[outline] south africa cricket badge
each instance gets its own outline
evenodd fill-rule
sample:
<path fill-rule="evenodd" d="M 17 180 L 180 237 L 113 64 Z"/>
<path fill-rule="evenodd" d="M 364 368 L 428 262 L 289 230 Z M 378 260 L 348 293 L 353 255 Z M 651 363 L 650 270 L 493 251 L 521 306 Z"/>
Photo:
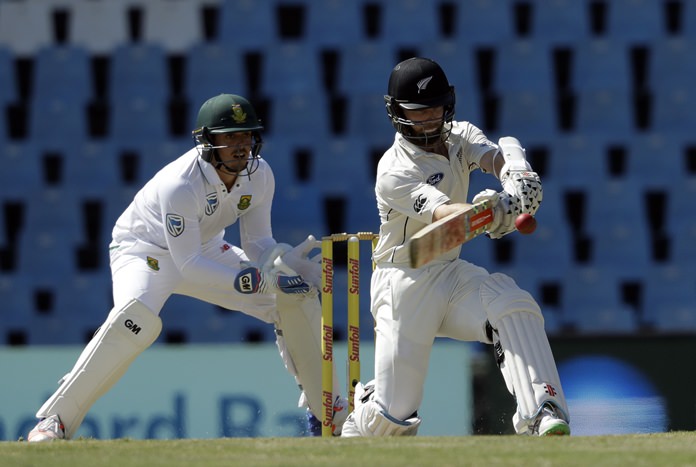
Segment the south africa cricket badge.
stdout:
<path fill-rule="evenodd" d="M 237 207 L 240 210 L 245 210 L 249 208 L 252 196 L 253 195 L 242 195 L 238 204 Z"/>
<path fill-rule="evenodd" d="M 147 264 L 149 268 L 155 271 L 159 271 L 160 269 L 159 265 L 158 260 L 149 256 L 146 257 Z"/>

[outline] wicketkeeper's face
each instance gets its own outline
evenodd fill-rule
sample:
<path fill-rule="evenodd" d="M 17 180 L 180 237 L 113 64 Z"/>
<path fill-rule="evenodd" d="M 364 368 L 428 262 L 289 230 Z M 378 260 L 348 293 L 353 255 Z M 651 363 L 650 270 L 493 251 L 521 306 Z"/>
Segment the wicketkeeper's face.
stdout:
<path fill-rule="evenodd" d="M 252 143 L 252 136 L 251 132 L 229 132 L 231 133 L 212 134 L 212 143 L 217 151 L 220 161 L 228 171 L 236 172 L 238 173 L 244 170 L 251 155 Z"/>

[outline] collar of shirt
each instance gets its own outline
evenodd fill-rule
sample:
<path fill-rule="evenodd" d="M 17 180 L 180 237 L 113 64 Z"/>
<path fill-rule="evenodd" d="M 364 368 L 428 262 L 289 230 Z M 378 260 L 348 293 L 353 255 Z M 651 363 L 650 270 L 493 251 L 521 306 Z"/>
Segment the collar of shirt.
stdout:
<path fill-rule="evenodd" d="M 426 156 L 438 155 L 437 154 L 426 150 L 412 143 L 405 139 L 401 133 L 396 133 L 396 142 L 404 148 L 414 158 L 418 158 Z M 447 148 L 450 154 L 452 145 L 450 141 L 445 141 L 445 145 Z"/>
<path fill-rule="evenodd" d="M 225 184 L 221 180 L 217 173 L 216 169 L 209 163 L 203 160 L 199 153 L 197 160 L 198 165 L 203 175 L 208 183 L 214 186 L 219 186 L 223 191 L 227 191 Z"/>

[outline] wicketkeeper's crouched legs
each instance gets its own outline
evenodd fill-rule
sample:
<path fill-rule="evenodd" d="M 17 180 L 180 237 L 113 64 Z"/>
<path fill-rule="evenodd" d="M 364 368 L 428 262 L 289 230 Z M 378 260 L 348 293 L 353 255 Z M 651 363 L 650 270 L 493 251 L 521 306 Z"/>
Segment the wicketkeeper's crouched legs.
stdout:
<path fill-rule="evenodd" d="M 302 392 L 299 406 L 308 406 L 317 419 L 321 420 L 324 401 L 322 389 L 321 328 L 321 305 L 317 294 L 302 295 L 294 294 L 277 294 L 278 321 L 276 325 L 277 343 L 281 355 L 288 370 L 295 378 Z M 334 413 L 334 434 L 340 434 L 343 421 L 348 413 Z M 346 404 L 335 404 L 330 409 L 347 412 Z M 339 384 L 334 370 L 334 400 L 338 394 Z"/>
<path fill-rule="evenodd" d="M 519 288 L 511 278 L 503 274 L 496 273 L 489 276 L 481 285 L 481 300 L 487 311 L 489 322 L 492 327 L 492 338 L 497 360 L 508 389 L 515 396 L 518 406 L 512 422 L 518 434 L 539 432 L 539 427 L 535 426 L 547 404 L 554 413 L 560 417 L 561 431 L 569 431 L 567 424 L 569 417 L 567 405 L 556 366 L 544 327 L 543 317 L 538 305 L 529 293 Z"/>
<path fill-rule="evenodd" d="M 54 415 L 59 416 L 64 426 L 66 440 L 70 439 L 76 432 L 88 411 L 96 400 L 103 395 L 121 378 L 135 358 L 153 343 L 161 333 L 162 323 L 159 317 L 138 301 L 134 299 L 121 308 L 112 310 L 104 323 L 83 351 L 70 373 L 63 378 L 59 388 L 44 404 L 35 415 L 41 419 Z"/>

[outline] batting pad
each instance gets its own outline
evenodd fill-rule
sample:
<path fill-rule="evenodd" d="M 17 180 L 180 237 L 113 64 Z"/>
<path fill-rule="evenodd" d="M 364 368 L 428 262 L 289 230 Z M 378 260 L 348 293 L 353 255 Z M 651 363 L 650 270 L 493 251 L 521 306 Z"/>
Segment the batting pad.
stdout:
<path fill-rule="evenodd" d="M 121 378 L 135 358 L 153 343 L 161 332 L 162 324 L 161 319 L 135 298 L 120 309 L 113 309 L 104 323 L 83 351 L 70 373 L 62 380 L 59 388 L 38 411 L 36 416 L 42 418 L 52 415 L 58 415 L 65 426 L 65 438 L 70 439 L 78 429 L 84 417 L 95 401 L 103 395 Z"/>
<path fill-rule="evenodd" d="M 567 405 L 551 349 L 545 332 L 543 319 L 538 305 L 529 294 L 518 287 L 512 279 L 503 274 L 493 274 L 482 283 L 481 298 L 489 317 L 489 321 L 494 329 L 493 339 L 499 365 L 508 389 L 516 398 L 518 408 L 512 420 L 517 433 L 526 433 L 528 425 L 532 423 L 541 410 L 543 404 L 549 402 L 557 408 L 565 420 L 569 421 Z"/>
<path fill-rule="evenodd" d="M 295 378 L 303 393 L 300 399 L 299 406 L 308 405 L 313 414 L 320 419 L 323 404 L 322 383 L 321 313 L 321 305 L 317 294 L 310 294 L 306 296 L 291 294 L 276 294 L 278 318 L 276 325 L 277 345 L 286 367 Z M 334 370 L 334 401 L 339 392 L 339 384 Z"/>

